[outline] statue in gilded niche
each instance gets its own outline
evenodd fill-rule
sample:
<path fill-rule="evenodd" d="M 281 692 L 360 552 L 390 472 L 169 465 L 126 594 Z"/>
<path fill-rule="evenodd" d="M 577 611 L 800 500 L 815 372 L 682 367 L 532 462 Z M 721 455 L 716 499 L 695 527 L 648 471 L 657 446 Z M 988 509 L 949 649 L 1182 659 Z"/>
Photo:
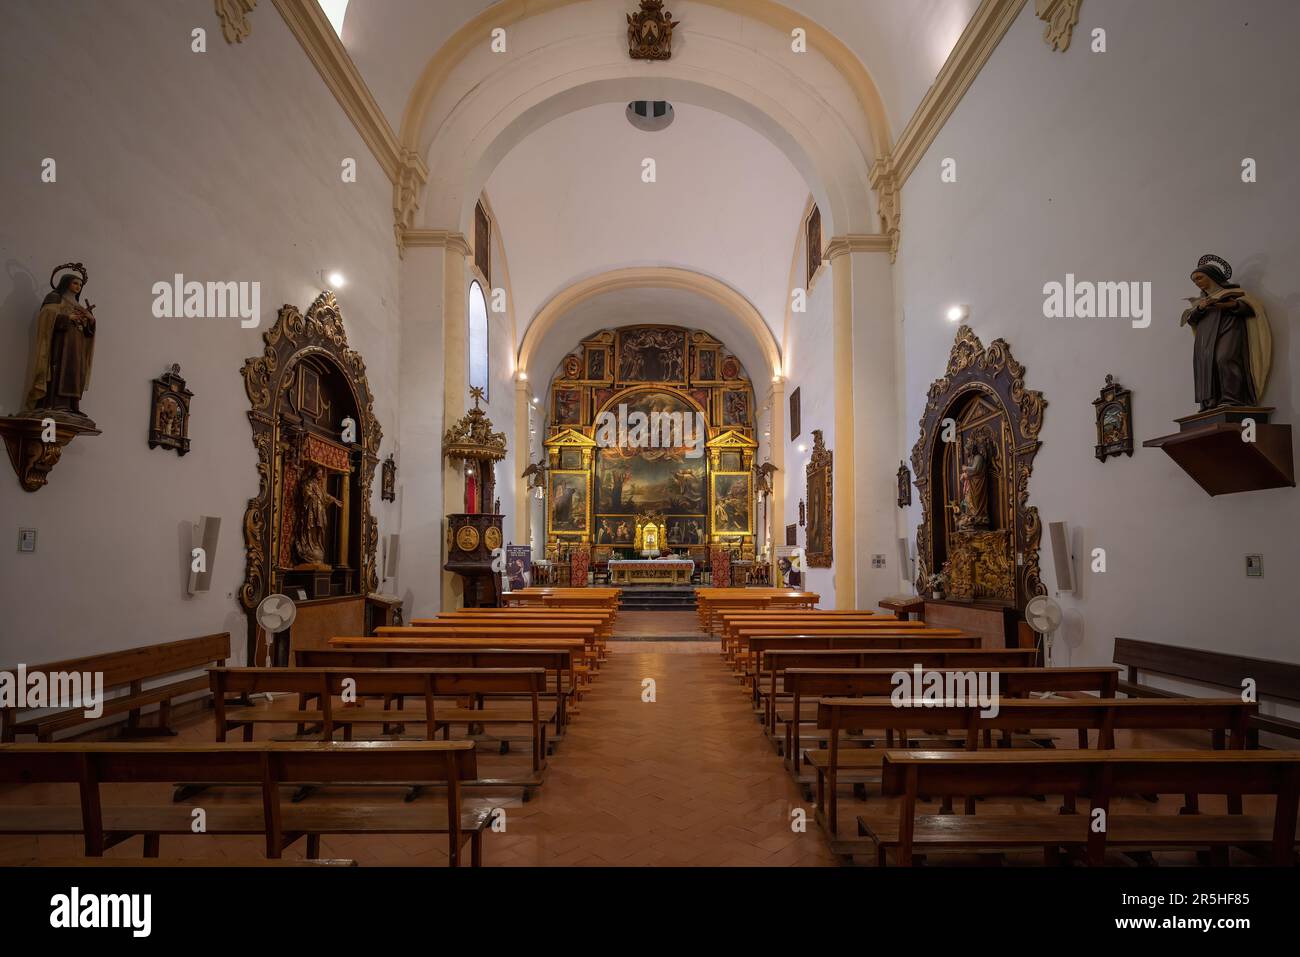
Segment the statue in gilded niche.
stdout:
<path fill-rule="evenodd" d="M 1255 406 L 1261 401 L 1268 378 L 1272 348 L 1270 326 L 1261 304 L 1243 291 L 1239 285 L 1231 282 L 1232 268 L 1226 261 L 1214 254 L 1201 257 L 1190 277 L 1203 295 L 1186 300 L 1192 305 L 1182 314 L 1180 325 L 1190 325 L 1195 333 L 1193 364 L 1196 401 L 1202 411 L 1224 406 Z"/>
<path fill-rule="evenodd" d="M 297 534 L 294 547 L 301 564 L 312 566 L 329 567 L 325 562 L 326 552 L 325 539 L 328 526 L 328 506 L 342 507 L 342 502 L 327 492 L 325 471 L 315 464 L 309 466 L 299 485 L 300 507 Z"/>
<path fill-rule="evenodd" d="M 967 436 L 964 446 L 964 460 L 960 472 L 960 485 L 961 499 L 960 506 L 954 505 L 957 518 L 957 530 L 962 531 L 988 530 L 990 524 L 988 504 L 988 450 L 986 441 L 980 435 Z"/>
<path fill-rule="evenodd" d="M 81 263 L 68 263 L 55 268 L 50 279 L 52 291 L 45 297 L 37 318 L 37 345 L 29 372 L 25 411 L 62 411 L 85 419 L 78 405 L 89 383 L 93 356 L 96 323 L 93 303 L 80 303 L 80 294 L 88 279 L 86 268 Z M 63 272 L 56 285 L 54 277 Z"/>

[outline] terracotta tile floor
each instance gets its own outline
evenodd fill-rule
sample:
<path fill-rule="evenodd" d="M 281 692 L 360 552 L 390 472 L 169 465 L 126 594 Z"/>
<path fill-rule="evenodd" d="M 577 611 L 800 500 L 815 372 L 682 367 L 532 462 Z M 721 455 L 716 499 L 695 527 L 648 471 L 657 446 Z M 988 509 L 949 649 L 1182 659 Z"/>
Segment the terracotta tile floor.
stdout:
<path fill-rule="evenodd" d="M 506 832 L 485 834 L 486 866 L 825 865 L 836 863 L 814 823 L 802 835 L 791 832 L 790 813 L 800 796 L 749 711 L 747 695 L 720 662 L 716 642 L 615 642 L 598 679 L 581 703 L 580 712 L 550 759 L 549 777 L 528 803 L 522 803 L 517 793 L 473 799 L 506 808 Z M 443 837 L 324 837 L 323 856 L 356 858 L 362 866 L 446 864 Z M 163 839 L 162 856 L 256 858 L 262 855 L 261 839 L 189 836 Z M 0 860 L 38 856 L 80 855 L 80 838 L 0 837 Z M 2 803 L 77 803 L 76 788 L 3 787 L 0 793 Z M 402 799 L 396 789 L 334 789 L 311 796 L 310 801 L 379 804 Z M 170 787 L 140 785 L 105 787 L 106 804 L 127 800 L 155 803 L 170 801 Z M 232 788 L 208 791 L 192 801 L 196 805 L 256 800 L 251 791 Z M 484 776 L 529 757 L 517 750 L 505 757 L 481 750 L 480 774 Z M 211 741 L 212 725 L 206 718 L 183 730 L 183 739 Z M 139 856 L 140 838 L 111 849 L 107 856 Z M 655 702 L 642 702 L 643 679 L 655 681 Z M 303 854 L 300 843 L 285 852 L 289 858 Z"/>

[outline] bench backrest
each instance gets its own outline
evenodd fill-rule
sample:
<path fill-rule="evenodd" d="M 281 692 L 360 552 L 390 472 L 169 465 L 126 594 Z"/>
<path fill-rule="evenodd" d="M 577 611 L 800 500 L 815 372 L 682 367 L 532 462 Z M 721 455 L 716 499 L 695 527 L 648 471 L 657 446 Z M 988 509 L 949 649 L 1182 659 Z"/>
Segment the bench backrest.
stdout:
<path fill-rule="evenodd" d="M 1118 668 L 1035 668 L 980 668 L 984 673 L 997 673 L 999 693 L 1011 697 L 1020 697 L 1032 693 L 1055 691 L 1091 692 L 1105 698 L 1113 698 L 1118 676 Z M 787 668 L 784 672 L 784 687 L 787 692 L 804 696 L 866 697 L 891 695 L 897 685 L 895 678 L 901 669 L 881 668 Z"/>
<path fill-rule="evenodd" d="M 943 635 L 896 633 L 886 633 L 873 634 L 758 636 L 747 639 L 748 648 L 755 656 L 756 667 L 761 670 L 765 664 L 765 652 L 776 649 L 857 649 L 861 650 L 882 649 L 952 649 L 966 648 L 978 649 L 981 639 L 977 636 L 957 634 Z"/>
<path fill-rule="evenodd" d="M 1113 747 L 1113 731 L 1122 729 L 1231 731 L 1238 746 L 1244 745 L 1247 722 L 1259 706 L 1238 699 L 1150 699 L 1114 698 L 1031 699 L 999 698 L 996 715 L 983 715 L 977 703 L 901 706 L 888 697 L 840 698 L 822 698 L 818 705 L 817 725 L 819 729 L 865 728 L 899 730 L 921 727 L 1016 730 L 1021 728 L 1091 730 L 1101 731 L 1101 747 Z"/>
<path fill-rule="evenodd" d="M 924 668 L 941 669 L 948 667 L 965 670 L 971 668 L 994 668 L 1006 666 L 1031 666 L 1038 655 L 1035 649 L 991 649 L 969 648 L 934 649 L 882 649 L 876 648 L 858 649 L 837 647 L 832 649 L 769 649 L 764 652 L 764 662 L 771 671 L 780 671 L 794 667 L 833 667 L 909 669 L 918 664 Z"/>
<path fill-rule="evenodd" d="M 104 688 L 110 689 L 186 671 L 198 671 L 213 663 L 223 663 L 230 657 L 231 637 L 228 632 L 209 635 L 36 665 L 26 665 L 27 674 L 61 672 L 104 673 Z"/>
<path fill-rule="evenodd" d="M 526 694 L 539 693 L 545 690 L 545 670 L 541 668 L 384 668 L 344 667 L 322 668 L 215 668 L 208 671 L 214 695 L 247 694 L 274 692 L 339 695 L 349 688 L 359 695 L 399 695 Z"/>
<path fill-rule="evenodd" d="M 176 782 L 261 784 L 267 780 L 284 784 L 364 782 L 387 783 L 419 783 L 476 780 L 478 770 L 472 741 L 292 742 L 266 742 L 209 744 L 110 743 L 0 744 L 0 783 L 171 783 Z"/>
<path fill-rule="evenodd" d="M 1130 669 L 1130 681 L 1136 680 L 1136 672 L 1140 670 L 1214 686 L 1240 689 L 1244 678 L 1254 679 L 1257 696 L 1300 703 L 1300 664 L 1281 662 L 1162 644 L 1143 640 L 1115 638 L 1113 661 Z"/>
<path fill-rule="evenodd" d="M 566 650 L 525 648 L 521 649 L 497 648 L 481 649 L 380 649 L 327 648 L 323 649 L 300 649 L 296 651 L 295 664 L 301 668 L 537 668 L 553 670 L 568 670 L 572 668 L 573 651 Z"/>
<path fill-rule="evenodd" d="M 378 637 L 464 637 L 468 638 L 525 637 L 546 639 L 561 638 L 578 638 L 590 641 L 595 638 L 595 625 L 591 623 L 553 626 L 546 623 L 536 624 L 502 622 L 464 625 L 457 623 L 417 627 L 407 626 L 386 626 L 375 629 Z"/>
<path fill-rule="evenodd" d="M 353 637 L 349 636 L 337 636 L 330 639 L 330 647 L 386 649 L 421 648 L 438 649 L 528 649 L 533 648 L 563 650 L 568 650 L 581 655 L 589 643 L 580 638 L 519 638 L 498 634 L 493 638 L 450 636 Z"/>

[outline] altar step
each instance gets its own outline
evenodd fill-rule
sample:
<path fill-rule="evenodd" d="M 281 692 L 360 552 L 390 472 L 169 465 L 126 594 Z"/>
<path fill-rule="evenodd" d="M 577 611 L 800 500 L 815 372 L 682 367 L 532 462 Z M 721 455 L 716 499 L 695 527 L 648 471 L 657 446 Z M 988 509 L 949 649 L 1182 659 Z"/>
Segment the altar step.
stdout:
<path fill-rule="evenodd" d="M 620 600 L 620 608 L 625 610 L 652 611 L 660 610 L 673 611 L 694 610 L 696 606 L 694 587 L 663 588 L 624 586 Z"/>

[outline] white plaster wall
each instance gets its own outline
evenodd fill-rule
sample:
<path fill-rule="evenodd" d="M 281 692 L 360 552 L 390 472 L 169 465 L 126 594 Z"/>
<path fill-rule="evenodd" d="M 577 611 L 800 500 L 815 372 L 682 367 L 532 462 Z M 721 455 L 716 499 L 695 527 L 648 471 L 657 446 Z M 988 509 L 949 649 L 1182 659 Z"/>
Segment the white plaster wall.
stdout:
<path fill-rule="evenodd" d="M 813 446 L 812 430 L 821 428 L 826 446 L 834 450 L 836 439 L 834 416 L 833 286 L 832 266 L 828 263 L 821 268 L 808 292 L 806 313 L 791 313 L 785 340 L 786 402 L 784 436 L 779 439 L 785 442 L 785 470 L 776 480 L 785 482 L 783 526 L 798 522 L 800 499 L 806 499 L 806 470 Z M 822 608 L 836 608 L 834 569 L 808 568 L 805 573 L 805 587 L 820 594 Z M 801 432 L 793 441 L 790 437 L 789 396 L 800 388 Z M 801 286 L 806 282 L 804 263 L 806 243 L 802 233 L 796 243 L 796 283 Z M 797 541 L 802 548 L 807 546 L 806 526 L 798 529 Z M 784 545 L 784 529 L 777 544 Z"/>
<path fill-rule="evenodd" d="M 1088 0 L 1068 53 L 1051 52 L 1029 3 L 908 183 L 903 194 L 903 242 L 896 278 L 906 358 L 904 455 L 909 456 L 930 381 L 942 374 L 955 328 L 942 317 L 952 303 L 971 304 L 971 324 L 985 344 L 1003 336 L 1027 371 L 1026 383 L 1049 401 L 1030 493 L 1044 523 L 1066 520 L 1074 531 L 1080 592 L 1060 598 L 1067 614 L 1060 663 L 1109 663 L 1116 635 L 1298 661 L 1293 595 L 1300 564 L 1300 491 L 1285 489 L 1210 498 L 1163 453 L 1139 443 L 1176 430 L 1171 419 L 1193 412 L 1190 333 L 1177 325 L 1186 297 L 1196 294 L 1188 276 L 1200 255 L 1212 251 L 1230 260 L 1241 283 L 1268 306 L 1274 337 L 1274 362 L 1265 404 L 1277 406 L 1276 422 L 1300 424 L 1300 341 L 1292 331 L 1300 301 L 1300 237 L 1293 218 L 1300 201 L 1300 122 L 1293 92 L 1300 84 L 1293 43 L 1300 32 L 1300 6 L 1279 0 L 1224 3 L 1207 0 Z M 1124 320 L 1048 320 L 1043 317 L 1043 285 L 1070 273 L 1087 280 L 1141 280 L 1153 283 L 1154 313 L 1150 328 L 1136 329 Z M 1133 391 L 1137 449 L 1133 457 L 1096 462 L 1093 401 L 1109 372 Z M 958 160 L 958 183 L 940 184 L 939 163 L 946 156 Z M 1107 573 L 1092 574 L 1085 559 L 1095 547 L 1106 549 Z M 1243 156 L 1259 162 L 1259 183 L 1246 185 L 1239 176 Z M 1264 578 L 1245 578 L 1245 554 L 1263 554 Z M 1106 28 L 1109 53 L 1089 52 L 1092 28 Z M 1044 541 L 1044 580 L 1054 592 L 1055 579 Z M 909 533 L 920 519 L 918 506 L 910 512 Z"/>
<path fill-rule="evenodd" d="M 305 309 L 322 288 L 319 271 L 338 269 L 351 280 L 339 296 L 351 344 L 366 360 L 387 456 L 397 438 L 398 274 L 389 210 L 390 186 L 274 8 L 266 3 L 255 12 L 253 34 L 238 46 L 225 44 L 210 0 L 144 4 L 133 0 L 97 0 L 93 14 L 74 0 L 6 4 L 0 39 L 0 91 L 5 119 L 5 148 L 0 153 L 0 193 L 6 200 L 0 227 L 0 409 L 9 414 L 22 405 L 32 325 L 52 267 L 67 260 L 83 260 L 91 276 L 83 297 L 97 304 L 98 328 L 92 380 L 82 405 L 104 434 L 76 440 L 38 493 L 23 492 L 6 461 L 0 479 L 0 528 L 10 544 L 23 526 L 39 529 L 35 555 L 0 547 L 0 663 L 36 662 L 230 630 L 237 661 L 243 659 L 245 619 L 234 595 L 243 577 L 242 516 L 258 485 L 241 370 L 244 359 L 261 353 L 263 334 L 284 302 Z M 261 281 L 261 327 L 242 330 L 237 320 L 154 319 L 151 285 L 176 273 L 189 279 Z M 178 361 L 193 393 L 191 452 L 184 457 L 147 447 L 150 380 Z M 211 593 L 185 597 L 189 526 L 202 514 L 223 518 Z M 397 506 L 380 504 L 378 475 L 373 488 L 381 535 L 395 529 Z M 357 159 L 359 183 L 342 184 L 339 165 L 345 156 Z M 58 160 L 56 185 L 39 181 L 44 156 Z M 208 53 L 191 53 L 190 30 L 207 29 Z"/>

